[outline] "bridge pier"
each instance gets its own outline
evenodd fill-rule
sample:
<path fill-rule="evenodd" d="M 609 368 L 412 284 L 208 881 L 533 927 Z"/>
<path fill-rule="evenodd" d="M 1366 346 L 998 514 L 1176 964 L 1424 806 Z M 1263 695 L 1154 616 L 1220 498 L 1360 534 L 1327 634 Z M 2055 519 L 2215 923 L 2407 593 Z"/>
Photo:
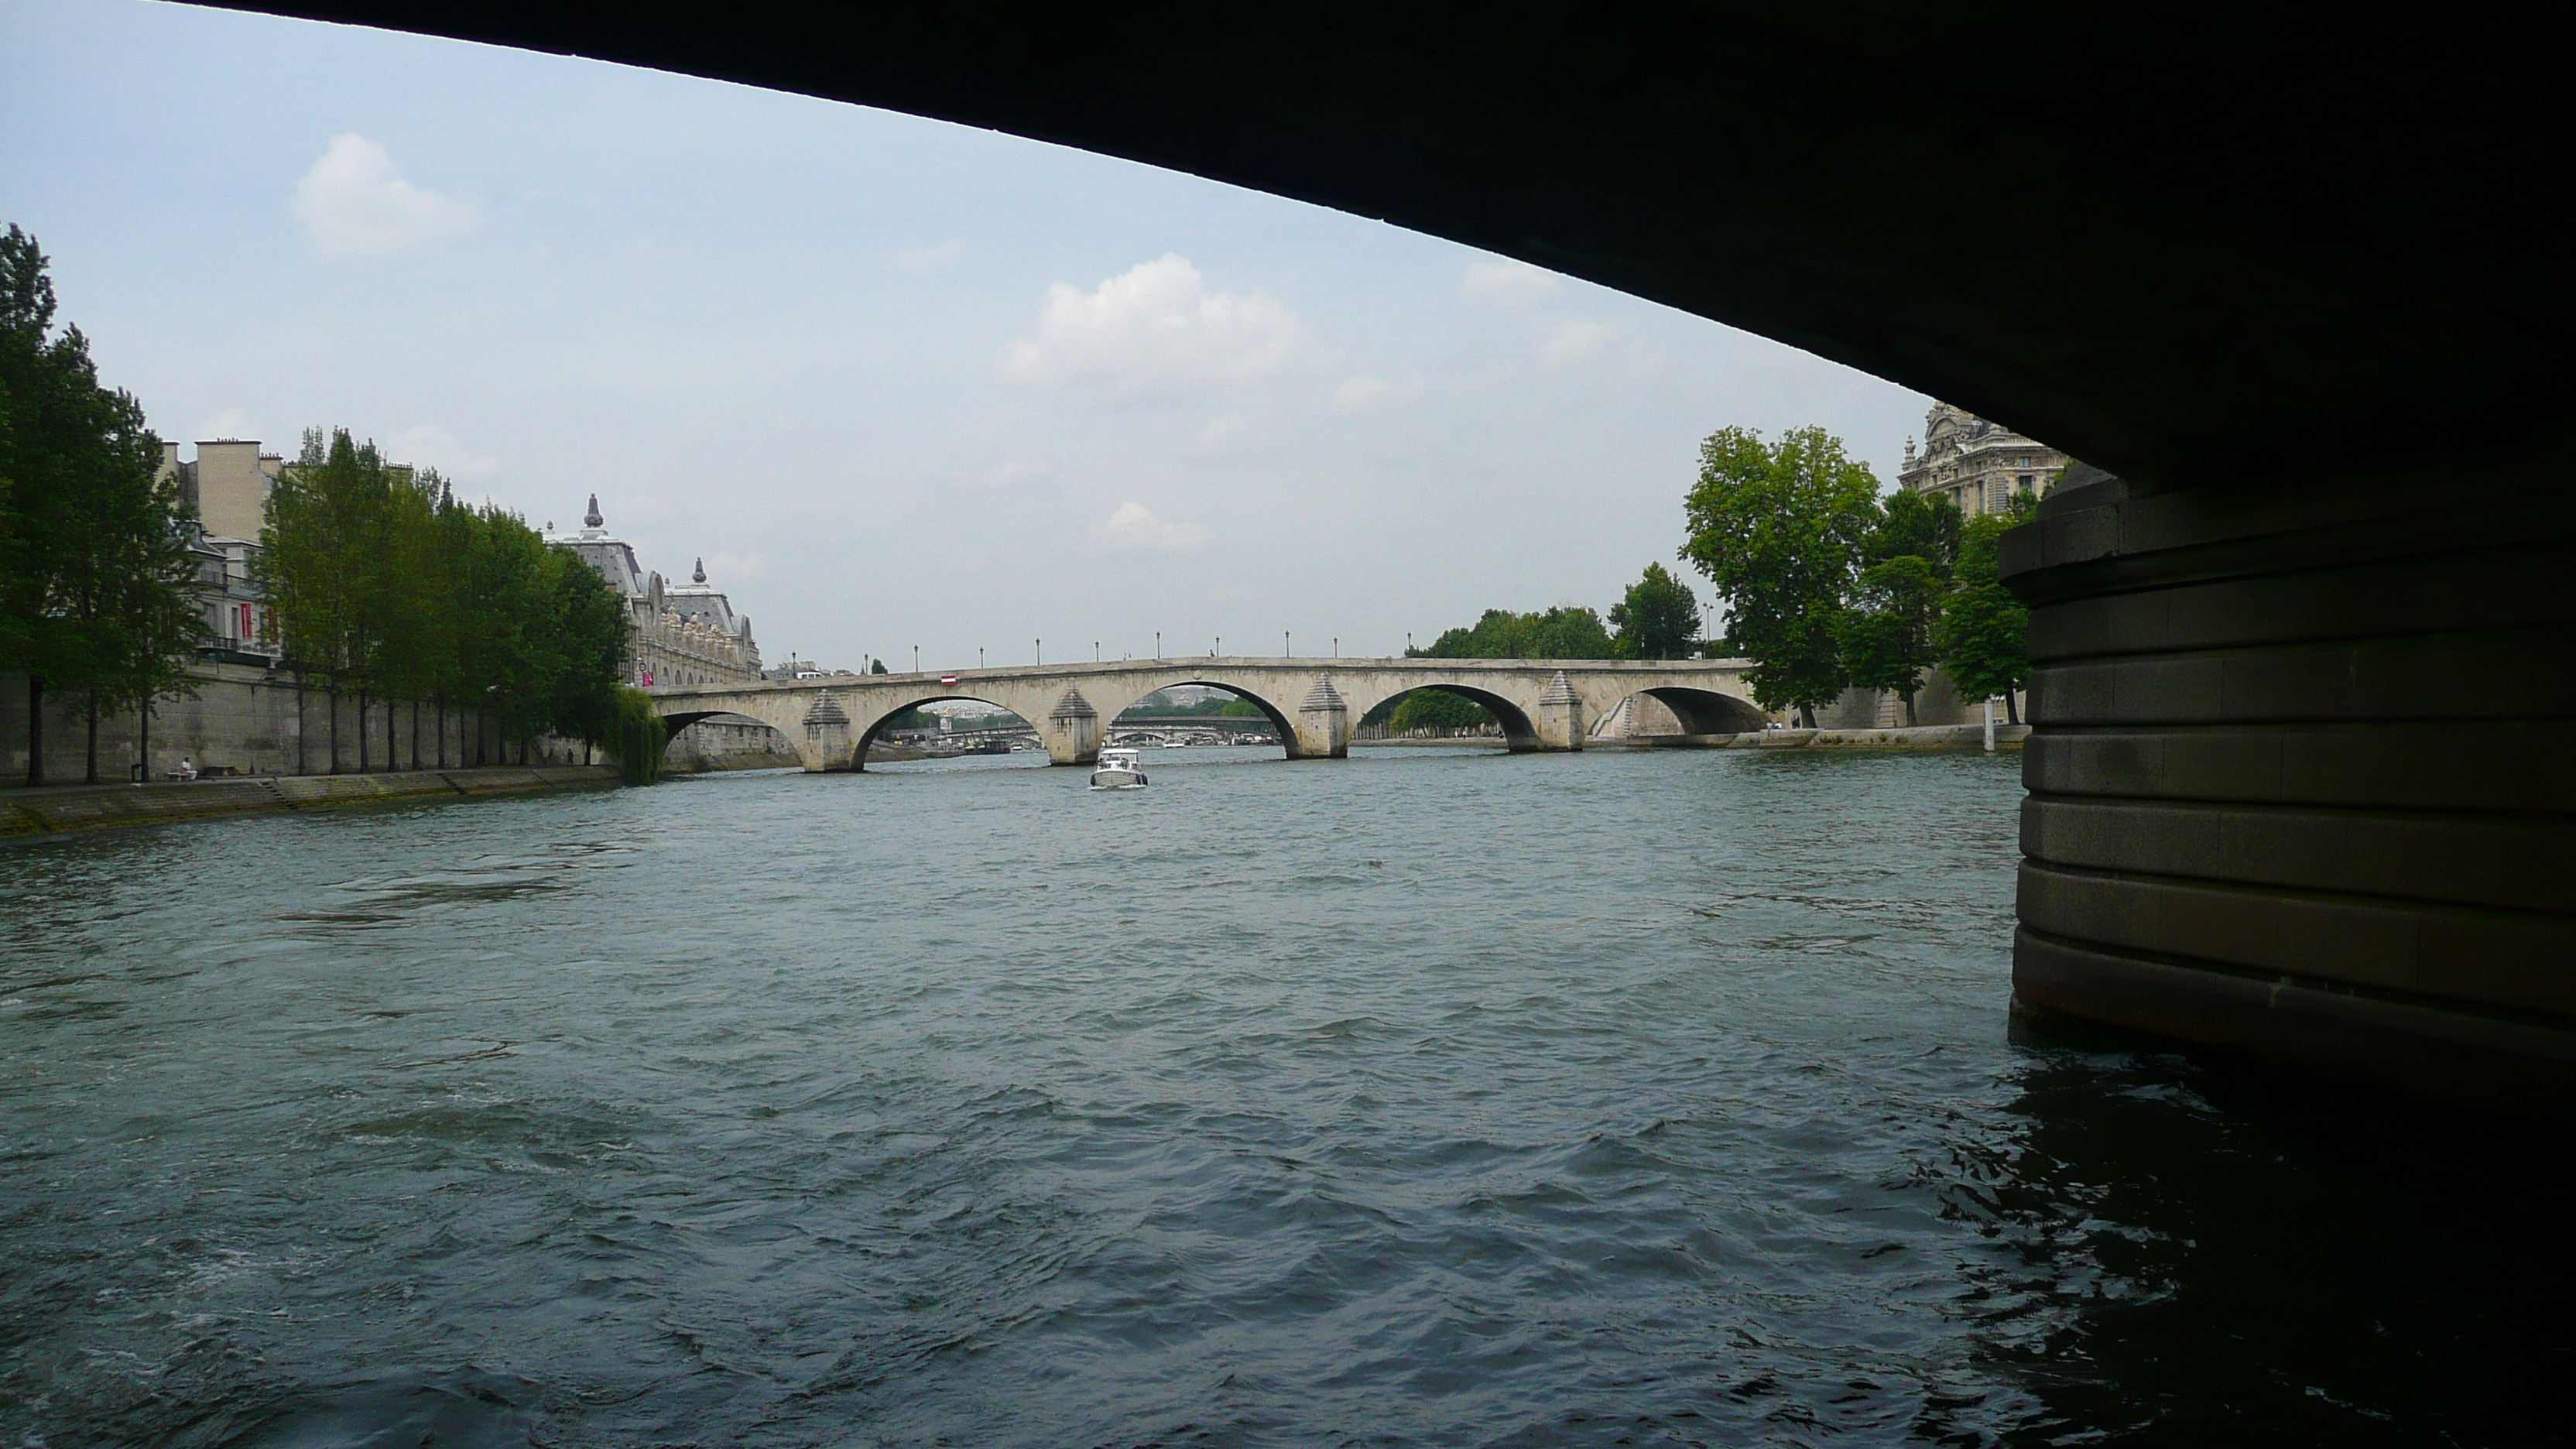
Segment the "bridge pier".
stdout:
<path fill-rule="evenodd" d="M 1327 677 L 1319 673 L 1297 710 L 1293 739 L 1283 740 L 1289 758 L 1347 758 L 1351 732 L 1348 705 Z"/>
<path fill-rule="evenodd" d="M 804 770 L 809 773 L 844 772 L 856 768 L 855 747 L 850 717 L 828 689 L 821 692 L 806 712 L 800 738 L 795 739 Z"/>
<path fill-rule="evenodd" d="M 1541 694 L 1530 716 L 1536 742 L 1534 749 L 1542 751 L 1580 751 L 1583 746 L 1586 724 L 1582 700 L 1563 670 L 1559 670 Z"/>
<path fill-rule="evenodd" d="M 2535 480 L 2271 491 L 2145 491 L 2106 478 L 2057 490 L 2004 544 L 2008 582 L 2031 607 L 2031 685 L 2014 983 L 2020 1000 L 2047 1009 L 2279 1058 L 2524 1099 L 2576 1100 L 2576 767 L 2576 685 L 2562 666 L 2576 609 L 2554 567 L 2564 486 Z"/>
<path fill-rule="evenodd" d="M 1095 764 L 1105 735 L 1105 723 L 1098 711 L 1074 686 L 1069 685 L 1043 721 L 1034 721 L 1048 750 L 1051 766 L 1089 766 Z"/>

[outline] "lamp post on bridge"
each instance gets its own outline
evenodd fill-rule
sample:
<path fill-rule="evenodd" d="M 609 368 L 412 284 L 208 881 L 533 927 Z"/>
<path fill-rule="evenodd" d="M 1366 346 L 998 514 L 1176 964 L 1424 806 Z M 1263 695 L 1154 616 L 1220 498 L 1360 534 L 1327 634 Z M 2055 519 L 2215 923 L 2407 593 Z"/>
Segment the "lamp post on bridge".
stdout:
<path fill-rule="evenodd" d="M 1161 631 L 1155 631 L 1156 651 L 1155 657 L 1159 662 L 1162 657 L 1162 638 Z"/>
<path fill-rule="evenodd" d="M 1033 639 L 1033 645 L 1036 655 L 1035 661 L 1038 666 L 1042 666 L 1043 662 L 1042 645 L 1042 639 Z"/>
<path fill-rule="evenodd" d="M 919 673 L 919 647 L 917 644 L 912 648 L 913 656 L 913 672 Z"/>
<path fill-rule="evenodd" d="M 1095 641 L 1095 663 L 1101 662 L 1101 648 L 1100 641 Z"/>
<path fill-rule="evenodd" d="M 1293 657 L 1293 648 L 1290 641 L 1290 633 L 1283 630 L 1283 657 Z"/>

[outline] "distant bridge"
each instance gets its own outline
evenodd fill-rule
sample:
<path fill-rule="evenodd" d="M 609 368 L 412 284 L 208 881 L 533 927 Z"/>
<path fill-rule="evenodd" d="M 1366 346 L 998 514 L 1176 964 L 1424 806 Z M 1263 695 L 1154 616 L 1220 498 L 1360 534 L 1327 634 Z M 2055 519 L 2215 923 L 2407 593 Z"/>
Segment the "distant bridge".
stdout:
<path fill-rule="evenodd" d="M 1762 729 L 1767 721 L 1743 682 L 1746 660 L 1647 662 L 1574 660 L 1195 658 L 876 675 L 724 685 L 666 686 L 647 691 L 672 732 L 719 713 L 744 716 L 780 730 L 812 772 L 862 770 L 869 747 L 888 722 L 912 707 L 949 700 L 975 700 L 1005 708 L 1033 725 L 1055 765 L 1093 764 L 1112 721 L 1144 697 L 1174 686 L 1210 686 L 1251 702 L 1270 720 L 1289 758 L 1344 758 L 1359 720 L 1378 705 L 1418 689 L 1439 689 L 1482 704 L 1500 722 L 1506 742 L 1515 751 L 1579 751 L 1590 724 L 1636 694 L 1650 695 L 1671 709 L 1687 734 L 1730 734 Z"/>

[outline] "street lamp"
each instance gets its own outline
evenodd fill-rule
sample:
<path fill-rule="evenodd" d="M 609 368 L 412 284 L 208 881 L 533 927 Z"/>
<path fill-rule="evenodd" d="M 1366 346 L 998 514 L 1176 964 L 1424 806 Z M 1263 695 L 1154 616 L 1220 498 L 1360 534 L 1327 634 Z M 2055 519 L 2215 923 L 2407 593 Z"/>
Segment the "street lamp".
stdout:
<path fill-rule="evenodd" d="M 913 656 L 913 672 L 919 673 L 919 656 L 920 648 L 917 644 L 912 648 Z"/>
<path fill-rule="evenodd" d="M 985 658 L 986 652 L 984 647 L 979 646 L 978 653 L 978 666 L 979 670 L 985 667 Z"/>
<path fill-rule="evenodd" d="M 1101 648 L 1100 641 L 1095 641 L 1095 663 L 1101 662 Z"/>
<path fill-rule="evenodd" d="M 1291 644 L 1289 631 L 1283 631 L 1283 657 L 1293 657 L 1293 648 Z"/>
<path fill-rule="evenodd" d="M 1043 662 L 1042 651 L 1042 639 L 1033 639 L 1033 647 L 1036 652 L 1036 664 L 1042 666 Z"/>
<path fill-rule="evenodd" d="M 1161 631 L 1155 631 L 1156 651 L 1155 657 L 1159 661 L 1162 657 L 1162 638 Z"/>

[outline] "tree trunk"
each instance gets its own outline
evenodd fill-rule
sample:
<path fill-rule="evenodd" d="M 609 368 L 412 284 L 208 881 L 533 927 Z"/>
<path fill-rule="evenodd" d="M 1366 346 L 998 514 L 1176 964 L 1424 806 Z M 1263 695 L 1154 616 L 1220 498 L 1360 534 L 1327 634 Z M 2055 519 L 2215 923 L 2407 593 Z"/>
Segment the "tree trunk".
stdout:
<path fill-rule="evenodd" d="M 96 691 L 92 689 L 87 696 L 86 719 L 86 754 L 84 783 L 94 785 L 98 783 L 98 704 Z"/>
<path fill-rule="evenodd" d="M 1906 721 L 1908 728 L 1916 727 L 1918 723 L 1915 691 L 1908 690 L 1901 693 L 1905 708 Z"/>
<path fill-rule="evenodd" d="M 31 672 L 28 677 L 29 749 L 26 784 L 32 787 L 44 784 L 43 758 L 42 679 Z"/>
<path fill-rule="evenodd" d="M 411 719 L 411 768 L 415 771 L 419 770 L 418 748 L 419 722 L 419 701 L 415 698 L 412 702 Z"/>
<path fill-rule="evenodd" d="M 445 708 L 444 695 L 441 691 L 435 697 L 437 768 L 446 769 L 445 746 Z"/>
<path fill-rule="evenodd" d="M 328 693 L 330 720 L 330 744 L 329 773 L 336 775 L 340 771 L 339 720 L 338 696 L 335 682 L 334 686 Z"/>
<path fill-rule="evenodd" d="M 152 713 L 152 704 L 148 698 L 140 708 L 138 714 L 138 758 L 141 780 L 147 784 L 153 776 L 150 766 L 150 741 L 149 726 Z"/>
<path fill-rule="evenodd" d="M 362 689 L 357 699 L 358 772 L 363 775 L 369 772 L 371 765 L 368 715 L 369 695 Z"/>
<path fill-rule="evenodd" d="M 2007 708 L 2008 722 L 2013 725 L 2018 726 L 2021 722 L 2019 718 L 2015 693 L 2012 689 L 2008 688 L 2004 693 L 2004 697 Z"/>
<path fill-rule="evenodd" d="M 1800 717 L 1803 727 L 1809 729 L 1818 728 L 1813 703 L 1799 705 Z"/>

